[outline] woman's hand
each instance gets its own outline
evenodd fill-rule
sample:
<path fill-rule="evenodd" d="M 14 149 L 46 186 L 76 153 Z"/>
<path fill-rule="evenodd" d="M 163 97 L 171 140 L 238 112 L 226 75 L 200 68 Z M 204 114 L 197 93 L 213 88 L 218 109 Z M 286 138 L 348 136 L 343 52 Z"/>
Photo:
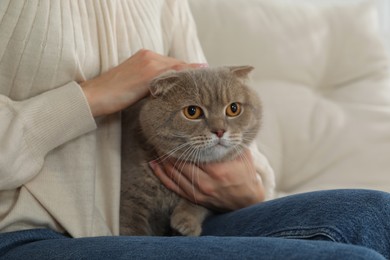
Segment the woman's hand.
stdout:
<path fill-rule="evenodd" d="M 248 149 L 244 153 L 233 160 L 221 163 L 212 163 L 200 166 L 188 163 L 178 161 L 174 162 L 151 162 L 150 165 L 156 175 L 166 187 L 183 197 L 193 202 L 214 210 L 221 211 L 227 211 L 239 209 L 248 206 L 264 201 L 265 196 L 262 182 L 255 170 L 251 154 Z"/>
<path fill-rule="evenodd" d="M 148 87 L 151 80 L 160 74 L 169 70 L 181 70 L 187 68 L 205 67 L 205 64 L 187 64 L 182 61 L 169 57 L 160 55 L 154 52 L 147 50 L 140 50 L 124 62 L 117 66 L 93 79 L 80 83 L 90 106 L 92 113 L 95 117 L 109 114 L 120 111 L 128 106 L 133 104 L 148 94 Z"/>

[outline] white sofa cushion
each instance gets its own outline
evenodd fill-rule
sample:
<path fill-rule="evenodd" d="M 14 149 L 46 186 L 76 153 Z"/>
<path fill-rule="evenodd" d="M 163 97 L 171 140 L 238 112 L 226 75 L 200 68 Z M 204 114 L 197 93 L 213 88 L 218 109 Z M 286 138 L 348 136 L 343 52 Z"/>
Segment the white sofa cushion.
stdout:
<path fill-rule="evenodd" d="M 390 85 L 388 65 L 389 59 L 379 34 L 377 11 L 374 1 L 368 0 L 330 1 L 316 0 L 189 0 L 198 28 L 199 36 L 210 66 L 247 64 L 255 67 L 252 83 L 262 98 L 264 110 L 263 130 L 258 138 L 259 147 L 268 156 L 277 176 L 277 190 L 281 195 L 321 189 L 346 188 L 370 188 L 390 191 Z"/>

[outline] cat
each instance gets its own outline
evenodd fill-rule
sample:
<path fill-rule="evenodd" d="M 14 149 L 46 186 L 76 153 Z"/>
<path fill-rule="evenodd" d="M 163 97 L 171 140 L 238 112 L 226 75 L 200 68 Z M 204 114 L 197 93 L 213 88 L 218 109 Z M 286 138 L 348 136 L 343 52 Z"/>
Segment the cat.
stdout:
<path fill-rule="evenodd" d="M 232 159 L 240 153 L 253 141 L 260 127 L 261 121 L 261 104 L 258 96 L 246 83 L 249 74 L 254 68 L 250 66 L 222 67 L 190 69 L 182 71 L 170 71 L 158 77 L 151 82 L 150 89 L 151 95 L 122 112 L 122 161 L 120 231 L 120 235 L 148 235 L 167 236 L 175 234 L 190 236 L 200 236 L 202 229 L 202 222 L 211 212 L 207 209 L 181 198 L 162 184 L 153 173 L 148 164 L 151 160 L 158 162 L 170 158 L 198 164 L 202 163 L 222 161 Z"/>

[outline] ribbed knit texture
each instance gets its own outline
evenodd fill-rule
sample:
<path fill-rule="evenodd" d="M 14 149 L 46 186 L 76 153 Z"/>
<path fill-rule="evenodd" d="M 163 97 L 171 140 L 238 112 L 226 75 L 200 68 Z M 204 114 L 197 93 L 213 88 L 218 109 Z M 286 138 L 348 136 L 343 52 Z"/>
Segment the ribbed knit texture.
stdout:
<path fill-rule="evenodd" d="M 120 116 L 116 115 L 96 119 L 92 117 L 86 100 L 77 82 L 91 78 L 117 65 L 142 48 L 150 49 L 165 55 L 170 55 L 188 62 L 204 62 L 204 58 L 196 36 L 195 28 L 186 1 L 182 0 L 57 0 L 0 0 L 0 232 L 42 227 L 49 227 L 61 232 L 66 231 L 76 237 L 100 235 L 118 235 L 119 225 L 120 156 Z"/>

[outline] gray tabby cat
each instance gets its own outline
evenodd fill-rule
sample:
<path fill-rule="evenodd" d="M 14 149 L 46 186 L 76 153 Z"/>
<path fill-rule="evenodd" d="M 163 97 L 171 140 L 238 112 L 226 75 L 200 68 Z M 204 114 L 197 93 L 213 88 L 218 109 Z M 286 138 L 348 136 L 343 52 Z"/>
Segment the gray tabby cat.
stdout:
<path fill-rule="evenodd" d="M 256 93 L 245 84 L 248 74 L 254 68 L 249 66 L 227 67 L 195 69 L 178 72 L 168 72 L 155 79 L 150 86 L 151 95 L 122 113 L 122 167 L 120 229 L 121 235 L 169 235 L 179 233 L 183 235 L 200 236 L 202 222 L 210 212 L 205 208 L 181 198 L 164 186 L 155 176 L 149 167 L 148 162 L 155 160 L 160 162 L 166 159 L 175 159 L 199 164 L 209 162 L 228 160 L 236 156 L 253 141 L 260 127 L 261 111 L 260 103 Z"/>

